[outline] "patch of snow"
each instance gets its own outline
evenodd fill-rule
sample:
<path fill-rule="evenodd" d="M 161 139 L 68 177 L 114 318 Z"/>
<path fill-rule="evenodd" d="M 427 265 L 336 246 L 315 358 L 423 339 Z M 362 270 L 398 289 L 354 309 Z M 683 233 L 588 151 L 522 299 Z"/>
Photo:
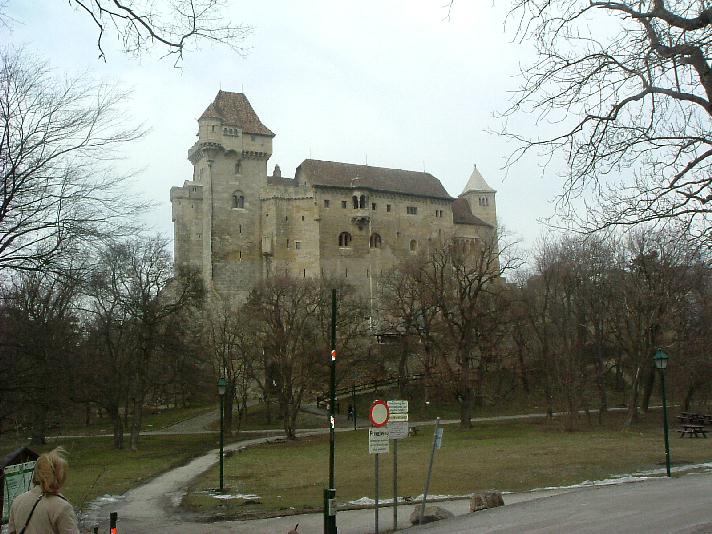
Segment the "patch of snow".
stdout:
<path fill-rule="evenodd" d="M 666 468 L 662 467 L 629 474 L 624 474 L 618 475 L 605 479 L 591 481 L 587 480 L 580 483 L 566 486 L 553 486 L 533 489 L 529 492 L 565 489 L 574 489 L 593 486 L 602 486 L 615 485 L 642 481 L 666 475 Z M 699 464 L 693 464 L 671 467 L 671 472 L 678 473 L 682 473 L 694 471 L 707 472 L 712 471 L 712 463 L 703 463 Z"/>
<path fill-rule="evenodd" d="M 260 498 L 257 494 L 243 494 L 239 493 L 235 494 L 229 494 L 219 493 L 214 490 L 207 490 L 200 493 L 208 495 L 211 497 L 222 500 L 231 500 L 235 499 L 252 500 L 259 500 Z"/>
<path fill-rule="evenodd" d="M 369 497 L 363 497 L 352 501 L 348 501 L 348 504 L 358 506 L 371 506 L 375 505 L 375 500 Z M 428 495 L 428 502 L 435 500 L 444 500 L 456 498 L 469 498 L 471 495 Z M 423 495 L 422 494 L 414 498 L 410 498 L 398 497 L 398 503 L 410 504 L 418 502 L 422 502 Z M 384 499 L 379 499 L 379 505 L 389 505 L 393 503 L 393 498 L 386 498 Z"/>

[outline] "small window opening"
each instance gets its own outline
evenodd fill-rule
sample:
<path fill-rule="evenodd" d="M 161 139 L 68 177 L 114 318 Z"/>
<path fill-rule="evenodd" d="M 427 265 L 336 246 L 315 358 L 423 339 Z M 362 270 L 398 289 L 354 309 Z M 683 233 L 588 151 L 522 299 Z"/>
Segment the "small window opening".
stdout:
<path fill-rule="evenodd" d="M 381 248 L 382 241 L 381 237 L 378 233 L 374 233 L 370 236 L 369 243 L 370 248 Z"/>
<path fill-rule="evenodd" d="M 235 208 L 244 209 L 245 205 L 245 199 L 241 192 L 235 192 L 232 196 L 232 207 Z"/>
<path fill-rule="evenodd" d="M 361 195 L 359 201 L 359 208 L 366 208 L 367 200 L 365 195 Z"/>
<path fill-rule="evenodd" d="M 377 207 L 376 203 L 372 203 L 371 206 L 372 211 L 376 211 L 376 205 Z"/>
<path fill-rule="evenodd" d="M 417 207 L 415 206 L 407 206 L 406 212 L 410 215 L 416 215 L 417 213 Z"/>
<path fill-rule="evenodd" d="M 303 214 L 301 217 L 302 222 L 303 221 L 305 220 L 305 216 Z"/>
<path fill-rule="evenodd" d="M 295 241 L 295 248 L 296 250 L 300 250 L 301 248 L 301 242 L 299 241 Z"/>
<path fill-rule="evenodd" d="M 242 227 L 240 223 L 239 228 L 239 232 L 241 235 L 242 231 Z"/>
<path fill-rule="evenodd" d="M 352 203 L 353 209 L 358 209 L 359 205 L 358 197 L 354 195 L 352 198 Z"/>
<path fill-rule="evenodd" d="M 341 207 L 345 209 L 346 207 L 347 209 L 347 201 L 341 201 Z"/>
<path fill-rule="evenodd" d="M 330 201 L 328 200 L 330 199 L 324 199 L 323 204 L 324 204 L 324 208 L 329 208 Z"/>
<path fill-rule="evenodd" d="M 339 247 L 349 247 L 351 243 L 352 239 L 352 237 L 350 233 L 346 232 L 342 232 L 339 236 L 338 241 Z"/>
<path fill-rule="evenodd" d="M 391 212 L 391 205 L 389 204 L 386 205 L 386 210 L 387 212 Z"/>
<path fill-rule="evenodd" d="M 239 160 L 235 163 L 235 174 L 237 175 L 241 174 L 242 170 L 242 162 L 243 161 Z"/>
<path fill-rule="evenodd" d="M 415 240 L 411 240 L 410 243 L 410 250 L 411 252 L 415 252 L 417 249 L 417 241 Z"/>

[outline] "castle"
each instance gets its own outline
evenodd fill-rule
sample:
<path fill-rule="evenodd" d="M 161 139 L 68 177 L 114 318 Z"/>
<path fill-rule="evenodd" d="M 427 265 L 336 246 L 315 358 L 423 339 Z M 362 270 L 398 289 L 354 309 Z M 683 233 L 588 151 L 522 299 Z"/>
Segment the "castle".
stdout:
<path fill-rule="evenodd" d="M 198 139 L 188 152 L 188 158 L 194 167 L 192 180 L 170 190 L 176 267 L 189 266 L 199 270 L 207 287 L 227 299 L 244 300 L 254 285 L 269 276 L 286 275 L 297 277 L 343 277 L 357 287 L 367 288 L 382 274 L 402 260 L 454 238 L 466 247 L 491 235 L 497 225 L 495 194 L 475 167 L 461 195 L 456 198 L 450 196 L 437 178 L 428 173 L 307 159 L 297 167 L 294 178 L 282 177 L 278 165 L 270 177 L 267 167 L 275 134 L 262 123 L 244 94 L 220 91 L 199 119 Z"/>

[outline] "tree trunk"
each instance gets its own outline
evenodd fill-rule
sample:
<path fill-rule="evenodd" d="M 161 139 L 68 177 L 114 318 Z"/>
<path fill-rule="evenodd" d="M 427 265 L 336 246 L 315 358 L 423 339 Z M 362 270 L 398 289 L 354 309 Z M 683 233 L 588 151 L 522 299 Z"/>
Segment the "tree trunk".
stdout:
<path fill-rule="evenodd" d="M 47 443 L 46 438 L 46 434 L 47 418 L 49 410 L 49 406 L 45 401 L 40 401 L 35 403 L 34 415 L 33 413 L 34 418 L 32 424 L 31 439 L 30 443 L 33 445 L 42 445 Z"/>
<path fill-rule="evenodd" d="M 692 402 L 694 394 L 697 388 L 697 384 L 693 383 L 688 386 L 686 391 L 683 403 L 683 411 L 687 412 L 691 411 Z"/>
<path fill-rule="evenodd" d="M 138 450 L 139 440 L 142 423 L 143 403 L 143 399 L 134 399 L 133 406 L 133 411 L 131 423 L 130 444 L 130 449 L 134 451 Z"/>
<path fill-rule="evenodd" d="M 119 413 L 118 407 L 115 408 L 108 411 L 113 424 L 113 444 L 114 448 L 119 450 L 124 448 L 124 427 L 122 419 Z"/>
<path fill-rule="evenodd" d="M 235 390 L 234 381 L 228 381 L 224 397 L 224 431 L 227 435 L 232 433 L 233 419 L 234 394 Z"/>
<path fill-rule="evenodd" d="M 638 405 L 639 388 L 642 370 L 639 366 L 635 372 L 631 386 L 630 399 L 624 424 L 625 427 L 629 427 L 638 420 Z"/>
<path fill-rule="evenodd" d="M 599 395 L 598 423 L 602 425 L 603 419 L 603 414 L 607 412 L 608 408 L 607 390 L 605 380 L 605 364 L 603 354 L 603 347 L 599 337 L 599 342 L 597 343 L 595 364 L 596 372 L 596 382 Z"/>
<path fill-rule="evenodd" d="M 651 398 L 655 381 L 655 369 L 652 365 L 647 367 L 646 366 L 647 372 L 644 384 L 644 389 L 642 403 L 642 412 L 647 413 L 649 409 L 650 398 Z"/>

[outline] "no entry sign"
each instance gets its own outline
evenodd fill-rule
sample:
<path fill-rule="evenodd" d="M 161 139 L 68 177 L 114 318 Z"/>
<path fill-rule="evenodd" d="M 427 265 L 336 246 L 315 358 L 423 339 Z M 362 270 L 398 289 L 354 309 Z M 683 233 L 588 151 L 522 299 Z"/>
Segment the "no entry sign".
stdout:
<path fill-rule="evenodd" d="M 375 400 L 372 404 L 369 413 L 369 418 L 371 423 L 375 428 L 379 428 L 384 426 L 388 423 L 390 411 L 388 405 L 386 401 L 380 400 Z"/>

